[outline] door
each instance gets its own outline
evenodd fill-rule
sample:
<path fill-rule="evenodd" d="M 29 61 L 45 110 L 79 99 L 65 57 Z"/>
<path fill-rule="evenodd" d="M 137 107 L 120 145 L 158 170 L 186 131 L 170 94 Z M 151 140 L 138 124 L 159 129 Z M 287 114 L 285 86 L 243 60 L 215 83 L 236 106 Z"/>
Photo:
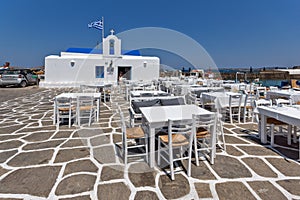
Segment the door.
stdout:
<path fill-rule="evenodd" d="M 119 82 L 120 78 L 126 78 L 127 80 L 131 80 L 131 66 L 118 66 L 118 80 Z"/>

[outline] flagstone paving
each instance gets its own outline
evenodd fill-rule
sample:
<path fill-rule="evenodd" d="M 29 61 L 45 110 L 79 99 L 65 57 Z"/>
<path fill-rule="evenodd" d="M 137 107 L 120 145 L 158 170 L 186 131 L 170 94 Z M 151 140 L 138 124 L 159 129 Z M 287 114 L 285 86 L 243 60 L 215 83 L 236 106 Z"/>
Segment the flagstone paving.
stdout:
<path fill-rule="evenodd" d="M 198 167 L 193 161 L 191 177 L 187 177 L 184 171 L 175 174 L 175 180 L 171 181 L 164 171 L 156 167 L 152 169 L 144 162 L 134 161 L 125 166 L 118 153 L 115 143 L 122 141 L 120 126 L 120 119 L 116 112 L 115 102 L 121 106 L 128 120 L 128 103 L 124 99 L 124 94 L 112 93 L 112 102 L 105 103 L 101 102 L 100 121 L 93 123 L 91 127 L 84 125 L 82 127 L 62 125 L 58 128 L 52 123 L 53 111 L 53 97 L 63 92 L 68 92 L 72 89 L 59 89 L 32 89 L 28 95 L 18 95 L 11 99 L 3 98 L 0 104 L 0 199 L 78 199 L 82 200 L 97 199 L 191 199 L 300 199 L 300 165 L 298 161 L 298 142 L 290 148 L 286 148 L 286 138 L 279 136 L 275 138 L 275 143 L 282 146 L 271 147 L 269 144 L 261 145 L 258 137 L 257 124 L 249 122 L 245 124 L 225 124 L 224 128 L 227 151 L 218 148 L 214 166 L 207 161 L 201 161 Z M 187 163 L 183 161 L 183 167 L 187 168 Z"/>

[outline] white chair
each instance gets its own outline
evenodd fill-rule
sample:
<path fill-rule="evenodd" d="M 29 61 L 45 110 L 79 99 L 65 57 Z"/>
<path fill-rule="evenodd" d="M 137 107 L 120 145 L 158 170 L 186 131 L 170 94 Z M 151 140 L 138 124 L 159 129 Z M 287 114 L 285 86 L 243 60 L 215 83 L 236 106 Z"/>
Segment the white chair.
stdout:
<path fill-rule="evenodd" d="M 222 115 L 218 110 L 217 108 L 217 123 L 216 127 L 217 137 L 217 145 L 225 151 L 226 151 L 226 145 L 224 132 L 223 128 L 223 124 L 224 122 L 222 120 Z"/>
<path fill-rule="evenodd" d="M 254 101 L 255 101 L 257 97 L 254 95 L 249 93 L 245 95 L 244 102 L 242 106 L 243 108 L 243 122 L 246 123 L 246 119 L 248 118 L 248 119 L 250 118 L 252 123 L 254 120 Z"/>
<path fill-rule="evenodd" d="M 198 153 L 200 152 L 207 153 L 205 154 L 210 153 L 209 159 L 211 164 L 214 164 L 214 160 L 216 151 L 216 139 L 217 135 L 216 130 L 217 117 L 217 113 L 212 113 L 214 114 L 200 115 L 193 115 L 193 126 L 195 127 L 194 142 L 194 149 L 195 153 L 196 165 L 199 166 L 199 157 Z"/>
<path fill-rule="evenodd" d="M 239 91 L 246 91 L 247 87 L 248 86 L 244 84 L 240 84 L 239 87 Z"/>
<path fill-rule="evenodd" d="M 97 108 L 95 104 L 95 100 L 94 100 L 93 96 L 78 96 L 77 99 L 77 122 L 80 127 L 81 123 L 81 120 L 84 119 L 88 119 L 88 124 L 90 127 L 93 117 L 94 119 L 96 118 Z"/>
<path fill-rule="evenodd" d="M 102 98 L 103 96 L 103 101 L 106 102 L 107 100 L 110 101 L 112 89 L 112 84 L 108 84 L 104 86 L 102 91 L 103 93 Z"/>
<path fill-rule="evenodd" d="M 175 174 L 174 166 L 174 162 L 182 160 L 188 160 L 188 166 L 187 175 L 190 176 L 191 172 L 191 163 L 192 147 L 195 131 L 193 128 L 193 124 L 192 120 L 184 120 L 180 121 L 168 120 L 168 135 L 162 135 L 158 136 L 158 166 L 161 162 L 161 158 L 165 160 L 170 166 L 171 180 L 175 179 L 174 172 Z M 187 155 L 184 155 L 185 151 L 184 150 L 188 151 Z M 179 151 L 176 155 L 175 150 Z M 166 155 L 165 157 L 164 152 Z"/>
<path fill-rule="evenodd" d="M 152 91 L 156 90 L 156 86 L 151 84 L 152 85 L 145 86 L 144 89 L 146 91 Z"/>
<path fill-rule="evenodd" d="M 257 109 L 258 106 L 272 106 L 272 102 L 271 100 L 261 99 L 257 99 L 255 100 L 254 101 L 254 113 L 255 117 L 254 117 L 257 123 L 258 122 L 259 124 L 259 117 Z"/>
<path fill-rule="evenodd" d="M 266 96 L 266 90 L 267 92 L 266 87 L 256 87 L 256 94 L 258 99 L 264 98 L 265 100 Z"/>
<path fill-rule="evenodd" d="M 71 100 L 73 99 L 69 98 L 61 97 L 62 98 L 57 98 L 55 99 L 56 111 L 56 124 L 58 129 L 60 122 L 64 123 L 64 119 L 68 119 L 68 124 L 70 129 L 72 120 L 76 118 L 76 103 Z"/>
<path fill-rule="evenodd" d="M 241 106 L 243 97 L 245 95 L 239 94 L 235 94 L 237 95 L 230 95 L 229 98 L 229 111 L 230 123 L 233 124 L 233 119 L 236 115 L 237 117 L 238 123 L 240 123 Z"/>
<path fill-rule="evenodd" d="M 274 86 L 270 86 L 270 91 L 278 91 L 279 90 L 278 87 Z"/>
<path fill-rule="evenodd" d="M 274 130 L 275 126 L 279 126 L 280 128 L 280 132 L 282 132 L 282 126 L 289 125 L 285 123 L 274 118 L 272 118 L 268 117 L 266 120 L 266 125 L 270 127 L 269 129 L 270 133 L 271 141 L 270 140 L 271 146 L 274 146 Z M 259 99 L 254 101 L 255 108 L 257 108 L 259 106 L 272 106 L 272 102 L 271 100 Z M 260 124 L 260 119 L 259 121 L 258 112 L 256 115 L 256 119 L 259 124 Z M 291 134 L 291 130 L 288 130 L 288 134 Z M 260 128 L 260 125 L 259 126 Z"/>
<path fill-rule="evenodd" d="M 285 99 L 277 98 L 279 99 L 275 99 L 275 103 L 277 106 L 288 105 L 292 105 L 292 103 L 291 99 Z"/>
<path fill-rule="evenodd" d="M 119 106 L 118 110 L 120 114 L 121 121 L 122 137 L 122 151 L 124 163 L 126 166 L 128 162 L 128 158 L 135 157 L 139 157 L 144 156 L 146 160 L 147 163 L 148 161 L 148 144 L 146 136 L 142 127 L 134 127 L 128 128 L 126 125 L 123 113 Z M 140 150 L 143 146 L 144 148 L 145 149 L 141 152 L 136 152 L 136 151 L 133 153 L 128 150 L 132 149 L 136 149 Z M 144 143 L 140 143 L 142 142 L 140 140 L 144 140 Z M 139 141 L 137 142 L 138 139 Z"/>
<path fill-rule="evenodd" d="M 188 91 L 188 93 L 186 97 L 186 103 L 191 105 L 192 104 L 198 105 L 197 104 L 197 98 L 196 94 L 194 94 L 190 91 Z"/>

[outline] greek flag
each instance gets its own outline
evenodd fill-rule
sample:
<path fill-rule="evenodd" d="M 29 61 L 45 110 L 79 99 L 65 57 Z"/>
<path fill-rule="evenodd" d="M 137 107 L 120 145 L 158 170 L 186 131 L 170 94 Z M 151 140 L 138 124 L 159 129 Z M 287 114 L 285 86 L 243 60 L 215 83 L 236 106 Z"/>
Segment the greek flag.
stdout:
<path fill-rule="evenodd" d="M 88 27 L 91 28 L 95 28 L 101 30 L 103 29 L 103 20 L 99 20 L 99 21 L 92 22 L 88 24 Z"/>

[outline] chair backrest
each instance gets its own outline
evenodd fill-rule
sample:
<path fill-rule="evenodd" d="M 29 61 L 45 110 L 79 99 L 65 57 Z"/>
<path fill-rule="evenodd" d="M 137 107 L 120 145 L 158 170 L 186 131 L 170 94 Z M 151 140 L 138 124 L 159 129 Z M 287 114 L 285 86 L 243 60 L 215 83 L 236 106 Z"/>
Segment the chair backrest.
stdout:
<path fill-rule="evenodd" d="M 275 91 L 279 90 L 278 87 L 274 86 L 270 86 L 270 91 Z"/>
<path fill-rule="evenodd" d="M 240 94 L 233 95 L 233 94 L 229 96 L 229 105 L 230 109 L 232 107 L 241 107 L 242 101 L 244 95 Z"/>
<path fill-rule="evenodd" d="M 94 104 L 95 103 L 94 98 L 93 96 L 78 96 L 77 99 L 77 108 L 79 109 L 84 108 L 82 107 L 89 109 L 87 108 L 91 109 L 92 109 L 92 108 Z"/>
<path fill-rule="evenodd" d="M 169 119 L 168 122 L 168 143 L 170 147 L 174 144 L 175 144 L 176 140 L 177 137 L 178 139 L 178 135 L 182 135 L 189 140 L 189 146 L 191 146 L 195 132 L 193 130 L 193 120 L 173 120 Z M 178 141 L 176 142 L 180 143 L 180 141 Z M 174 143 L 173 142 L 174 140 Z"/>
<path fill-rule="evenodd" d="M 64 97 L 60 97 L 55 99 L 56 107 L 58 111 L 70 111 L 71 109 L 72 103 L 72 99 L 70 98 Z"/>
<path fill-rule="evenodd" d="M 258 99 L 254 101 L 254 111 L 255 109 L 257 113 L 257 111 L 257 107 L 260 106 L 272 106 L 272 100 L 260 99 Z M 258 123 L 259 121 L 259 115 L 257 114 L 256 113 L 256 117 L 255 118 Z"/>
<path fill-rule="evenodd" d="M 244 100 L 244 107 L 249 106 L 255 107 L 254 106 L 254 102 L 257 98 L 257 96 L 250 93 L 248 94 L 246 94 Z"/>
<path fill-rule="evenodd" d="M 242 84 L 240 85 L 239 86 L 239 91 L 242 91 L 240 90 L 245 91 L 246 91 L 247 87 L 247 85 Z"/>
<path fill-rule="evenodd" d="M 275 99 L 275 103 L 277 106 L 286 105 L 292 105 L 292 100 L 290 99 L 284 99 L 278 98 L 280 99 Z"/>
<path fill-rule="evenodd" d="M 196 94 L 195 94 L 190 91 L 188 91 L 188 93 L 186 97 L 186 103 L 189 104 L 196 104 L 197 98 Z"/>
<path fill-rule="evenodd" d="M 216 132 L 216 127 L 218 116 L 218 114 L 216 113 L 211 113 L 213 114 L 197 115 L 193 114 L 193 125 L 196 129 L 201 127 L 202 128 L 206 129 L 210 134 L 215 134 Z"/>
<path fill-rule="evenodd" d="M 266 96 L 266 90 L 267 92 L 266 87 L 257 87 L 256 90 L 256 94 L 258 98 L 265 98 Z"/>
<path fill-rule="evenodd" d="M 270 100 L 262 99 L 258 99 L 254 101 L 254 105 L 256 109 L 258 106 L 272 106 L 272 101 Z"/>

